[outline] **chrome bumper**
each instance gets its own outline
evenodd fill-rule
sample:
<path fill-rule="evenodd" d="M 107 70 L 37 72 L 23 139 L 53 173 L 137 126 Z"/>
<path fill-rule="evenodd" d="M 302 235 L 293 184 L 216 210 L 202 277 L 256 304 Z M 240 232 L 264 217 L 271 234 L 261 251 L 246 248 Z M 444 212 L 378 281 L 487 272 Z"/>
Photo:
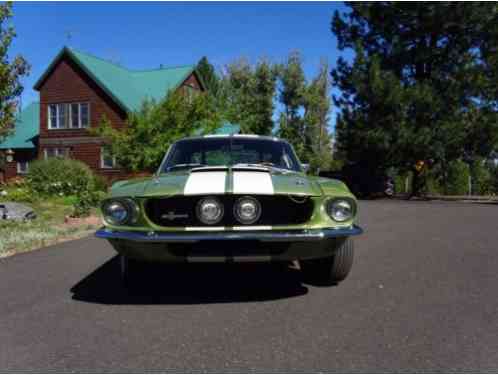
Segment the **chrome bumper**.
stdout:
<path fill-rule="evenodd" d="M 354 225 L 352 227 L 346 228 L 331 228 L 308 230 L 268 231 L 234 231 L 212 232 L 149 232 L 127 231 L 120 231 L 102 228 L 95 233 L 95 237 L 107 239 L 116 239 L 140 242 L 189 243 L 193 243 L 201 241 L 226 240 L 256 240 L 264 242 L 297 242 L 320 241 L 333 238 L 354 236 L 363 233 L 363 229 L 358 226 Z"/>

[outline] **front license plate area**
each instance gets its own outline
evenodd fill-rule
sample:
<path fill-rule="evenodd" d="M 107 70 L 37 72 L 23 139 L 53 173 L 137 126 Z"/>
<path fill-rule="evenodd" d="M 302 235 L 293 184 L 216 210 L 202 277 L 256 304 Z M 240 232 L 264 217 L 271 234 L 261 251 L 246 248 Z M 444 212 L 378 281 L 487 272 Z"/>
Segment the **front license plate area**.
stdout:
<path fill-rule="evenodd" d="M 200 241 L 193 244 L 185 245 L 185 244 L 169 246 L 169 250 L 178 256 L 199 257 L 233 257 L 277 255 L 282 253 L 288 249 L 289 245 L 288 243 L 275 243 L 263 242 L 255 240 L 233 240 L 235 241 L 226 240 L 222 241 Z"/>

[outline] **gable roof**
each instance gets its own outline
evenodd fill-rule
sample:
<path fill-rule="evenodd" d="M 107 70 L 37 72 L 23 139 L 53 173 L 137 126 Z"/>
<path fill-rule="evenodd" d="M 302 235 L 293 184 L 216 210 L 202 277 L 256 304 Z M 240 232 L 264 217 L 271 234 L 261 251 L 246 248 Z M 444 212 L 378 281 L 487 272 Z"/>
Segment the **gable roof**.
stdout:
<path fill-rule="evenodd" d="M 16 120 L 14 130 L 0 145 L 0 149 L 35 149 L 35 144 L 34 142 L 39 133 L 39 118 L 40 120 L 39 111 L 39 102 L 33 102 L 20 112 Z"/>
<path fill-rule="evenodd" d="M 65 56 L 69 57 L 105 92 L 125 111 L 131 111 L 138 110 L 144 99 L 161 100 L 168 91 L 177 89 L 195 70 L 195 66 L 186 66 L 139 71 L 133 71 L 116 64 L 80 51 L 65 46 L 54 59 L 49 66 L 35 84 L 34 88 L 38 91 L 60 60 Z"/>

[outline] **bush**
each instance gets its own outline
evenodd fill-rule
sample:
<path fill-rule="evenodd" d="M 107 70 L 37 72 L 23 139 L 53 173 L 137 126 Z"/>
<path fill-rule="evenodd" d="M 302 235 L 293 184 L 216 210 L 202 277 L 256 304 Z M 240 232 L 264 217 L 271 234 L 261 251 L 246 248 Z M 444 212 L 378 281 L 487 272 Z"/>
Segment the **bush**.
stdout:
<path fill-rule="evenodd" d="M 41 195 L 52 196 L 57 196 L 78 195 L 84 192 L 90 192 L 95 190 L 95 178 L 89 167 L 85 164 L 77 160 L 56 158 L 50 158 L 46 160 L 36 160 L 30 167 L 26 180 L 31 189 Z"/>
<path fill-rule="evenodd" d="M 0 186 L 0 201 L 28 202 L 33 202 L 36 198 L 36 193 L 32 192 L 30 188 L 23 179 L 16 178 L 12 180 L 7 184 Z"/>
<path fill-rule="evenodd" d="M 468 165 L 462 161 L 458 160 L 449 163 L 447 171 L 445 189 L 445 193 L 448 195 L 464 195 L 468 194 L 469 186 L 469 178 L 470 174 Z"/>
<path fill-rule="evenodd" d="M 409 173 L 395 175 L 394 179 L 395 193 L 398 194 L 403 194 L 408 193 L 411 191 L 412 179 L 412 172 L 407 172 Z M 408 177 L 408 191 L 406 191 L 406 180 Z"/>
<path fill-rule="evenodd" d="M 92 208 L 96 206 L 99 202 L 99 198 L 98 194 L 94 191 L 90 191 L 86 192 L 83 192 L 78 195 L 73 205 L 74 208 L 72 217 L 81 217 L 88 216 L 90 213 Z"/>
<path fill-rule="evenodd" d="M 498 165 L 490 164 L 489 168 L 490 170 L 491 179 L 491 183 L 493 191 L 494 194 L 498 194 Z"/>
<path fill-rule="evenodd" d="M 494 191 L 493 182 L 491 173 L 491 169 L 486 165 L 483 159 L 475 161 L 472 165 L 471 169 L 472 183 L 472 195 L 491 195 Z"/>
<path fill-rule="evenodd" d="M 99 175 L 94 175 L 94 188 L 96 191 L 100 191 L 105 192 L 108 190 L 109 184 L 107 180 L 103 177 Z"/>

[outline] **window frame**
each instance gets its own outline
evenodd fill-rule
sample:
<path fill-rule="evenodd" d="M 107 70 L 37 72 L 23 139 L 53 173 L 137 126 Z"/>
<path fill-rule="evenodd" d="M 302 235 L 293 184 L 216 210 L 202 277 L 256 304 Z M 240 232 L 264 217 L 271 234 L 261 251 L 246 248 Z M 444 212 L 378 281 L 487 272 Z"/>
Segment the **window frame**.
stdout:
<path fill-rule="evenodd" d="M 47 105 L 47 126 L 48 130 L 61 130 L 82 129 L 86 129 L 90 127 L 91 111 L 91 107 L 90 102 L 86 101 L 80 102 L 73 102 L 55 103 L 51 103 Z M 61 128 L 60 124 L 61 121 L 60 108 L 65 105 L 65 112 L 64 117 L 66 120 L 66 126 Z M 77 105 L 78 111 L 78 122 L 76 126 L 74 126 L 73 121 L 73 106 Z M 86 104 L 87 112 L 87 118 L 86 123 L 87 124 L 83 125 L 82 116 L 82 106 Z M 55 110 L 55 114 L 52 113 L 52 108 L 56 109 Z"/>
<path fill-rule="evenodd" d="M 17 161 L 17 174 L 22 175 L 27 174 L 29 171 L 29 161 Z M 25 170 L 22 170 L 21 165 L 25 164 Z"/>
<path fill-rule="evenodd" d="M 69 158 L 69 148 L 65 147 L 51 147 L 47 148 L 44 148 L 44 160 L 46 160 L 50 158 Z M 48 150 L 54 150 L 54 156 L 48 156 Z"/>
<path fill-rule="evenodd" d="M 112 159 L 112 166 L 106 165 L 105 164 L 105 153 L 108 152 L 109 152 L 109 148 L 105 146 L 101 146 L 100 149 L 100 165 L 101 169 L 107 169 L 105 170 L 111 169 L 115 169 L 119 168 L 117 166 L 116 157 L 111 155 L 110 156 Z"/>

